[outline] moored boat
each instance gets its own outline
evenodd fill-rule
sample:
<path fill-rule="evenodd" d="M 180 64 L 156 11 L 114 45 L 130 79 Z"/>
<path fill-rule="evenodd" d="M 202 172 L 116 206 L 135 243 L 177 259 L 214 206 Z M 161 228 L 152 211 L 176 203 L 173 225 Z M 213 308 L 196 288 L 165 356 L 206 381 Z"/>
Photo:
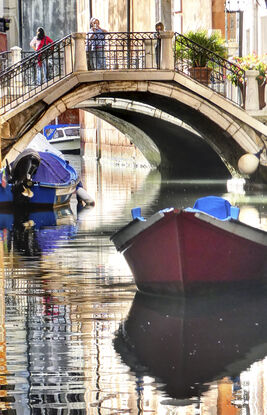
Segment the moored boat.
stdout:
<path fill-rule="evenodd" d="M 21 205 L 31 205 L 37 207 L 43 207 L 48 206 L 52 207 L 65 205 L 69 202 L 72 195 L 76 190 L 79 180 L 76 170 L 65 160 L 50 152 L 38 152 L 32 148 L 27 148 L 11 163 L 1 170 L 0 175 L 0 208 L 10 204 Z"/>
<path fill-rule="evenodd" d="M 64 153 L 69 153 L 80 154 L 80 124 L 58 124 L 56 125 L 47 125 L 44 129 L 44 134 L 46 138 L 52 146 L 53 145 L 57 149 Z"/>
<path fill-rule="evenodd" d="M 122 252 L 132 272 L 137 286 L 140 291 L 161 295 L 191 294 L 210 291 L 249 288 L 267 281 L 267 233 L 239 221 L 238 216 L 239 209 L 233 206 L 225 199 L 213 195 L 197 200 L 193 208 L 179 209 L 172 208 L 159 211 L 146 220 L 141 215 L 140 209 L 132 210 L 133 220 L 111 237 L 118 251 Z"/>

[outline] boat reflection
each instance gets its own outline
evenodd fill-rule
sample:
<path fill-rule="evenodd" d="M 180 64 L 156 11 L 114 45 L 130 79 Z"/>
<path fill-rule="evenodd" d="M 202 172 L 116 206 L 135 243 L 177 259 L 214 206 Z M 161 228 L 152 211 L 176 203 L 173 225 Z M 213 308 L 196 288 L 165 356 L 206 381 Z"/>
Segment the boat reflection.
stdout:
<path fill-rule="evenodd" d="M 145 295 L 137 292 L 126 320 L 120 326 L 114 340 L 114 347 L 117 352 L 138 378 L 148 376 L 155 378 L 157 387 L 173 399 L 189 399 L 193 397 L 201 397 L 202 393 L 209 389 L 209 383 L 227 377 L 233 380 L 244 370 L 257 360 L 263 359 L 267 354 L 267 305 L 266 294 L 261 294 L 237 296 L 231 295 L 211 298 L 167 299 Z"/>
<path fill-rule="evenodd" d="M 32 257 L 50 253 L 54 251 L 60 241 L 67 240 L 75 235 L 77 226 L 72 210 L 67 206 L 55 209 L 38 211 L 23 209 L 17 209 L 11 212 L 4 213 L 0 212 L 0 233 L 1 239 L 5 241 L 5 246 L 9 252 L 12 249 L 19 254 Z"/>

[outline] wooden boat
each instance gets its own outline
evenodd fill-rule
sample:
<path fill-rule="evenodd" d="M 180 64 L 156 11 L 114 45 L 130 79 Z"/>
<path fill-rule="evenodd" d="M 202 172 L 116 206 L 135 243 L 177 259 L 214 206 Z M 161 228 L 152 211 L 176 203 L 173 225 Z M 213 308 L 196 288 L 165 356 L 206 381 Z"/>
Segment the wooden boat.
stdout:
<path fill-rule="evenodd" d="M 66 161 L 51 152 L 38 152 L 32 148 L 27 148 L 9 165 L 0 171 L 0 208 L 10 204 L 21 205 L 31 205 L 36 207 L 61 206 L 67 204 L 75 191 L 79 183 L 79 178 L 75 169 Z"/>
<path fill-rule="evenodd" d="M 152 383 L 165 394 L 166 400 L 171 404 L 179 406 L 179 400 L 200 397 L 203 392 L 209 388 L 211 382 L 227 377 L 229 382 L 237 380 L 241 372 L 249 368 L 251 364 L 265 358 L 266 354 L 267 328 L 267 312 L 266 291 L 253 296 L 250 292 L 242 295 L 229 295 L 207 296 L 195 298 L 168 298 L 152 296 L 137 292 L 127 317 L 121 324 L 114 337 L 114 347 L 116 351 L 139 380 L 146 376 L 152 377 L 157 381 Z"/>
<path fill-rule="evenodd" d="M 57 149 L 64 153 L 69 153 L 80 154 L 80 124 L 59 124 L 57 125 L 47 125 L 44 129 L 44 134 L 47 139 L 51 145 L 53 145 Z"/>
<path fill-rule="evenodd" d="M 122 252 L 132 272 L 138 289 L 145 292 L 163 295 L 190 294 L 204 292 L 208 290 L 229 290 L 230 288 L 245 289 L 266 281 L 267 275 L 267 233 L 259 229 L 246 225 L 238 220 L 238 208 L 231 206 L 227 200 L 214 196 L 209 196 L 197 200 L 193 208 L 179 209 L 172 208 L 159 211 L 146 220 L 141 217 L 141 208 L 132 210 L 133 221 L 114 234 L 111 238 L 118 251 Z"/>

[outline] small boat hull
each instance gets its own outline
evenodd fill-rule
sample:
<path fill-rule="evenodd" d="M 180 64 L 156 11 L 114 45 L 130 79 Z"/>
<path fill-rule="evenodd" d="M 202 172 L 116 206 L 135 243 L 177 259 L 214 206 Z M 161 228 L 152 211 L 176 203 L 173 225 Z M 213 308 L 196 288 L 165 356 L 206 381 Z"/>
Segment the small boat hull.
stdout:
<path fill-rule="evenodd" d="M 72 166 L 67 162 L 54 154 L 45 152 L 38 152 L 41 157 L 41 165 L 30 179 L 24 178 L 24 173 L 22 169 L 21 173 L 21 180 L 13 183 L 12 180 L 8 180 L 8 175 L 3 185 L 3 178 L 6 174 L 3 169 L 0 175 L 2 186 L 0 183 L 0 209 L 10 205 L 23 205 L 37 207 L 58 207 L 68 204 L 72 195 L 76 190 L 79 180 L 78 174 Z M 33 154 L 33 150 L 28 150 L 25 154 L 25 158 L 29 157 Z M 22 152 L 19 159 L 24 161 Z M 23 191 L 26 187 L 29 193 Z M 49 173 L 52 172 L 54 176 Z"/>
<path fill-rule="evenodd" d="M 219 290 L 229 290 L 229 288 L 247 288 L 264 281 L 267 277 L 267 236 L 265 232 L 246 225 L 236 220 L 222 221 L 204 213 L 189 212 L 184 210 L 172 209 L 166 212 L 159 212 L 144 222 L 135 220 L 111 237 L 118 250 L 122 252 L 133 274 L 138 289 L 145 292 L 162 295 L 187 294 Z"/>
<path fill-rule="evenodd" d="M 55 148 L 63 153 L 80 154 L 80 138 L 72 138 L 70 137 L 66 139 L 59 139 L 51 140 L 50 143 Z"/>

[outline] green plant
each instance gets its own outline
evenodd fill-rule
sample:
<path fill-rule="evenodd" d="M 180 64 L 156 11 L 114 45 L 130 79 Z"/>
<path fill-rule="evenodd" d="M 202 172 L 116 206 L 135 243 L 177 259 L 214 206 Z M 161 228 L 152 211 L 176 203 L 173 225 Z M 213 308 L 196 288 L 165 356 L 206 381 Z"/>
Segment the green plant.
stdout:
<path fill-rule="evenodd" d="M 234 85 L 238 86 L 242 83 L 243 75 L 243 71 L 250 70 L 255 70 L 259 71 L 259 75 L 255 78 L 257 79 L 259 85 L 264 85 L 266 81 L 267 75 L 267 65 L 266 61 L 267 55 L 259 56 L 253 53 L 243 57 L 234 57 L 230 60 L 237 66 L 232 65 L 231 69 L 231 73 L 228 74 L 227 77 Z"/>
<path fill-rule="evenodd" d="M 190 31 L 183 36 L 178 36 L 176 43 L 176 58 L 184 60 L 187 60 L 191 67 L 205 67 L 213 64 L 212 56 L 211 52 L 215 53 L 221 57 L 225 58 L 227 50 L 224 43 L 225 42 L 218 31 L 214 31 L 209 36 L 207 30 L 200 30 L 196 31 Z"/>

